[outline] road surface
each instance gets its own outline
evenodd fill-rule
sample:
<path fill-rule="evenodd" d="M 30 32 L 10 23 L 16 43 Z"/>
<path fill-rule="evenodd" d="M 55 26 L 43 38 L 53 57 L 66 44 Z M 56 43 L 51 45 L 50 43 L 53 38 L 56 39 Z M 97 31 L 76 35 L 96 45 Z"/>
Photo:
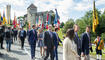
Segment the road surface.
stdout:
<path fill-rule="evenodd" d="M 19 41 L 15 41 L 14 45 L 13 43 L 11 47 L 11 52 L 7 52 L 6 49 L 6 45 L 4 40 L 4 45 L 5 49 L 0 49 L 0 53 L 1 52 L 4 54 L 1 58 L 0 56 L 0 60 L 31 60 L 30 57 L 31 56 L 30 53 L 30 49 L 29 45 L 27 41 L 25 42 L 25 46 L 24 50 L 21 50 L 20 44 Z M 42 56 L 41 58 L 39 47 L 36 47 L 36 60 L 43 60 Z M 63 51 L 62 47 L 59 47 L 58 49 L 59 53 L 58 51 L 59 54 L 58 55 L 59 57 L 58 56 L 59 60 L 63 60 L 63 56 L 62 49 Z M 92 58 L 91 58 L 91 60 L 96 60 Z M 36 46 L 37 46 L 37 45 L 36 44 Z M 49 60 L 50 60 L 50 59 L 49 58 Z"/>

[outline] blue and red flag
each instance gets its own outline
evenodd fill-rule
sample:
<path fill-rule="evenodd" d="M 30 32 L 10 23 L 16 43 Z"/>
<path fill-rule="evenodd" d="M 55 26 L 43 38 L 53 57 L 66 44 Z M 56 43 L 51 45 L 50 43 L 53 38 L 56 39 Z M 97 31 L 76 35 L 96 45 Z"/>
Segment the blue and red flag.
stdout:
<path fill-rule="evenodd" d="M 60 27 L 60 21 L 59 20 L 60 18 L 58 14 L 57 9 L 55 9 L 56 12 L 54 22 L 55 27 L 59 28 L 60 29 L 59 25 Z"/>

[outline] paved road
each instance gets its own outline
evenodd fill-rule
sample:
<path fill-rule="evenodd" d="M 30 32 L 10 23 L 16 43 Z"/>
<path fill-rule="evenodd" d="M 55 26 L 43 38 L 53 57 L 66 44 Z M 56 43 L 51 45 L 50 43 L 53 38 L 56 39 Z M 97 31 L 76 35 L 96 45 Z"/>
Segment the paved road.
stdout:
<path fill-rule="evenodd" d="M 20 44 L 17 40 L 14 44 L 12 44 L 11 48 L 12 46 L 11 50 L 13 50 L 11 52 L 7 52 L 5 49 L 3 50 L 0 49 L 0 53 L 1 52 L 4 54 L 1 58 L 0 56 L 0 60 L 30 60 L 30 48 L 27 42 L 25 42 L 25 49 L 23 50 L 20 49 Z M 36 57 L 37 59 L 35 60 L 43 60 L 40 55 L 40 52 L 38 46 L 36 49 Z M 58 52 L 59 50 L 58 54 L 59 52 L 59 58 L 58 56 L 59 60 L 63 60 L 62 51 L 62 47 L 59 47 Z M 6 44 L 4 44 L 4 47 L 6 47 Z M 92 59 L 90 60 L 96 60 L 94 59 L 90 58 Z M 50 60 L 50 59 L 49 58 L 49 60 Z"/>

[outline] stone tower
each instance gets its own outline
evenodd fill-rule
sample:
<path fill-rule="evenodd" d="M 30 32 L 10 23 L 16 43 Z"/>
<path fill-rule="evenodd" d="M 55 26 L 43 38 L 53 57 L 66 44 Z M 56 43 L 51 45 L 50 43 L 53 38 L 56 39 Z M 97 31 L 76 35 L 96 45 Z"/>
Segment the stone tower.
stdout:
<path fill-rule="evenodd" d="M 11 5 L 7 5 L 6 8 L 7 20 L 8 24 L 9 22 L 9 21 L 11 18 Z"/>
<path fill-rule="evenodd" d="M 36 23 L 35 18 L 37 11 L 37 7 L 33 4 L 31 4 L 27 9 L 27 20 L 31 25 Z"/>

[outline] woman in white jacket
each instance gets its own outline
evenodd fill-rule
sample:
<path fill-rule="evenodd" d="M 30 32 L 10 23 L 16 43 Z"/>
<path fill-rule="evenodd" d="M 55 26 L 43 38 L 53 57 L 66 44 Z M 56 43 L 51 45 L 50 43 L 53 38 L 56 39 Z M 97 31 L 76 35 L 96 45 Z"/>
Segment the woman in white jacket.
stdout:
<path fill-rule="evenodd" d="M 63 47 L 63 60 L 79 60 L 79 57 L 77 53 L 77 47 L 74 41 L 74 30 L 72 29 L 68 29 L 66 33 L 66 39 L 65 37 L 63 44 L 64 42 Z"/>

